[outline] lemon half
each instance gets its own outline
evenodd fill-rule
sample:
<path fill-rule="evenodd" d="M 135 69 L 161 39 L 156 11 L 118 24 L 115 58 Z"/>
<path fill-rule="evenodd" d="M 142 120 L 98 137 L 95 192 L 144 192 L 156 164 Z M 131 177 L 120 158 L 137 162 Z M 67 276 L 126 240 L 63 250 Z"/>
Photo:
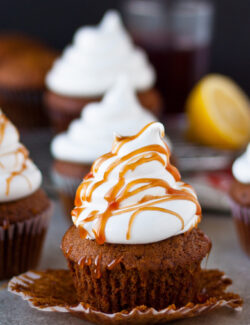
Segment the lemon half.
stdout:
<path fill-rule="evenodd" d="M 218 74 L 211 74 L 202 79 L 191 92 L 188 98 L 186 108 L 189 125 L 188 133 L 190 137 L 203 144 L 220 148 L 229 149 L 236 149 L 241 147 L 250 141 L 250 106 L 249 99 L 236 83 L 229 78 Z"/>

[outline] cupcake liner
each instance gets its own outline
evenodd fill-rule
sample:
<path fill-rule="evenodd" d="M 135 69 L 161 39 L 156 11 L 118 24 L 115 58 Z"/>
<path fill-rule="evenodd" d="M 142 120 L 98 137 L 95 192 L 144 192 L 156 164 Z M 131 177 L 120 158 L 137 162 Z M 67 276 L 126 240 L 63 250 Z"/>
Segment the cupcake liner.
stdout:
<path fill-rule="evenodd" d="M 183 305 L 193 300 L 199 290 L 199 284 L 200 269 L 199 262 L 190 262 L 189 268 L 176 268 L 173 273 L 167 269 L 164 271 L 145 271 L 142 273 L 136 269 L 130 270 L 125 270 L 122 264 L 115 260 L 117 263 L 112 271 L 108 268 L 101 270 L 98 262 L 99 254 L 96 258 L 86 257 L 78 263 L 68 260 L 68 265 L 70 269 L 78 296 L 79 301 L 84 301 L 93 307 L 103 312 L 117 312 L 123 309 L 130 309 L 140 305 L 149 305 L 157 310 L 164 308 L 169 301 L 178 305 Z"/>
<path fill-rule="evenodd" d="M 47 229 L 50 217 L 52 213 L 52 205 L 47 210 L 34 218 L 13 224 L 11 224 L 6 227 L 0 225 L 0 280 L 7 278 L 25 271 L 31 268 L 35 268 L 38 263 L 40 256 L 44 239 Z"/>
<path fill-rule="evenodd" d="M 4 112 L 17 127 L 22 128 L 39 127 L 44 126 L 48 126 L 48 118 L 43 106 L 42 100 L 43 90 L 14 90 L 5 89 L 0 87 L 0 105 Z"/>
<path fill-rule="evenodd" d="M 241 246 L 248 256 L 250 256 L 250 207 L 245 207 L 240 205 L 231 199 L 230 200 L 230 204 L 232 212 L 232 214 L 236 228 L 238 236 Z"/>
<path fill-rule="evenodd" d="M 51 173 L 51 177 L 54 184 L 59 195 L 62 205 L 64 208 L 65 213 L 71 220 L 71 210 L 73 209 L 74 205 L 75 194 L 78 187 L 82 180 L 82 178 L 78 178 L 68 177 L 64 175 L 60 174 L 53 170 Z"/>
<path fill-rule="evenodd" d="M 202 288 L 201 294 L 197 302 L 190 302 L 184 306 L 178 308 L 174 305 L 170 305 L 160 311 L 144 306 L 139 306 L 131 310 L 124 310 L 120 312 L 111 314 L 101 312 L 82 302 L 77 301 L 76 294 L 69 271 L 65 270 L 49 270 L 41 272 L 31 271 L 13 278 L 9 283 L 8 290 L 13 293 L 20 296 L 25 300 L 27 300 L 30 306 L 38 310 L 52 312 L 68 312 L 78 317 L 96 324 L 151 324 L 164 323 L 179 319 L 194 317 L 213 310 L 224 307 L 228 307 L 240 311 L 242 306 L 243 302 L 239 295 L 225 292 L 226 287 L 232 283 L 230 279 L 225 277 L 224 273 L 217 270 L 203 270 L 201 274 Z"/>

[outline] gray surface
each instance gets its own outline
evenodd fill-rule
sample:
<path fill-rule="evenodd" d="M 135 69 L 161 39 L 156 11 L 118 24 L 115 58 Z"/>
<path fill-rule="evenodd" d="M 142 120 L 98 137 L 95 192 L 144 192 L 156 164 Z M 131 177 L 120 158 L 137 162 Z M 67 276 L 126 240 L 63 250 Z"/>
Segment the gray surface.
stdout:
<path fill-rule="evenodd" d="M 233 324 L 244 325 L 250 324 L 250 310 L 249 306 L 250 300 L 250 260 L 242 252 L 238 244 L 231 219 L 224 216 L 204 215 L 201 227 L 210 237 L 213 243 L 213 248 L 208 260 L 207 267 L 212 268 L 216 267 L 225 271 L 227 275 L 233 278 L 234 282 L 232 289 L 243 297 L 245 302 L 242 312 L 235 312 L 225 309 L 221 310 L 202 316 L 196 318 L 178 321 L 179 325 L 201 324 L 206 325 L 214 324 L 229 325 Z M 0 283 L 0 325 L 7 325 L 11 324 L 20 325 L 44 325 L 51 324 L 64 325 L 68 324 L 75 325 L 87 323 L 72 316 L 65 314 L 42 312 L 32 309 L 19 297 L 9 293 L 3 287 L 4 283 Z M 39 267 L 40 269 L 53 268 L 62 268 L 66 267 L 64 259 L 60 250 L 60 242 L 63 234 L 70 224 L 62 214 L 59 205 L 55 203 L 55 210 L 45 245 L 42 259 Z"/>

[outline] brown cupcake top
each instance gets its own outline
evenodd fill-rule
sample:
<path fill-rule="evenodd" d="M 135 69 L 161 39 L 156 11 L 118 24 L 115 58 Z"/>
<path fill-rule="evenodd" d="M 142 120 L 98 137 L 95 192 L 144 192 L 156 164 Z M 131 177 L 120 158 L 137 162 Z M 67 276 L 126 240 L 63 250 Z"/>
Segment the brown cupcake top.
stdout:
<path fill-rule="evenodd" d="M 19 222 L 30 219 L 44 212 L 50 205 L 50 200 L 42 189 L 38 189 L 38 190 L 29 196 L 18 200 L 4 203 L 0 203 L 0 226 L 6 227 L 10 224 L 15 224 L 13 223 Z"/>
<path fill-rule="evenodd" d="M 8 32 L 10 33 L 1 33 L 0 36 L 0 62 L 1 62 L 5 59 L 6 59 L 11 55 L 15 55 L 20 51 L 28 47 L 33 47 L 37 45 L 36 41 L 33 40 L 21 34 L 12 32 Z"/>
<path fill-rule="evenodd" d="M 158 269 L 160 264 L 164 269 L 179 265 L 189 265 L 190 261 L 200 261 L 208 254 L 211 248 L 211 242 L 207 236 L 200 230 L 195 228 L 190 231 L 183 234 L 166 239 L 166 240 L 149 244 L 133 244 L 129 245 L 119 244 L 108 244 L 98 245 L 95 240 L 82 239 L 80 235 L 80 230 L 73 225 L 65 234 L 62 241 L 62 249 L 66 258 L 80 264 L 85 262 L 99 267 L 101 271 L 108 268 L 112 269 L 118 263 L 123 263 L 123 266 L 128 270 L 135 268 L 143 271 L 147 263 L 147 269 Z"/>
<path fill-rule="evenodd" d="M 56 51 L 52 50 L 44 45 L 34 40 L 22 35 L 14 34 L 9 35 L 0 35 L 0 87 L 18 89 L 28 88 L 37 89 L 44 88 L 44 79 L 53 62 L 57 55 Z"/>
<path fill-rule="evenodd" d="M 230 191 L 230 195 L 234 201 L 240 205 L 248 207 L 250 207 L 250 184 L 243 184 L 236 180 L 234 180 L 231 186 Z"/>

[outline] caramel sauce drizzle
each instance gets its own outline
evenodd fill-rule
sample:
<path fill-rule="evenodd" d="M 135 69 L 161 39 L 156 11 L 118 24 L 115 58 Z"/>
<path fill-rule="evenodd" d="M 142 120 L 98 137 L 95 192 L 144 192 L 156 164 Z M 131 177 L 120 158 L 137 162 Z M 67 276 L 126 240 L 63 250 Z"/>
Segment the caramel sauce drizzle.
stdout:
<path fill-rule="evenodd" d="M 123 256 L 121 256 L 118 258 L 113 260 L 107 265 L 107 269 L 110 270 L 111 270 L 117 266 L 119 264 L 120 264 L 123 259 Z"/>
<path fill-rule="evenodd" d="M 100 265 L 101 261 L 101 256 L 102 258 L 101 254 L 99 255 L 97 255 L 94 261 L 95 268 L 94 272 L 96 276 L 96 277 L 98 280 L 101 276 L 101 269 Z"/>
<path fill-rule="evenodd" d="M 10 190 L 10 186 L 12 181 L 16 176 L 20 176 L 24 177 L 27 182 L 29 187 L 32 188 L 32 185 L 30 181 L 26 176 L 22 174 L 23 172 L 27 167 L 27 161 L 29 154 L 26 148 L 22 146 L 17 149 L 15 153 L 16 157 L 16 165 L 18 162 L 18 154 L 20 153 L 23 155 L 24 159 L 23 164 L 22 162 L 21 168 L 17 171 L 12 172 L 10 176 L 6 179 L 6 194 L 8 197 Z"/>
<path fill-rule="evenodd" d="M 20 153 L 24 156 L 24 160 L 21 166 L 20 170 L 12 172 L 10 176 L 6 179 L 6 194 L 8 197 L 10 190 L 10 185 L 12 181 L 16 176 L 20 175 L 25 178 L 30 188 L 32 187 L 30 181 L 26 176 L 22 174 L 24 170 L 25 170 L 27 166 L 26 164 L 29 154 L 26 148 L 22 146 L 18 148 L 15 152 L 15 156 L 16 166 L 18 163 L 18 154 Z M 5 131 L 8 123 L 10 123 L 9 121 L 4 114 L 0 111 L 0 144 L 2 144 L 5 135 Z M 0 161 L 0 167 L 4 169 L 6 167 Z M 1 155 L 1 157 L 3 157 L 10 154 L 6 153 Z M 16 132 L 18 132 L 17 129 Z"/>
<path fill-rule="evenodd" d="M 130 137 L 116 137 L 116 143 L 113 145 L 112 152 L 106 154 L 99 158 L 93 165 L 91 171 L 84 180 L 79 187 L 76 194 L 75 204 L 75 208 L 72 212 L 72 217 L 77 219 L 85 207 L 81 207 L 83 202 L 91 202 L 94 191 L 108 180 L 110 174 L 119 165 L 124 164 L 119 174 L 118 181 L 105 196 L 105 200 L 109 203 L 107 208 L 102 214 L 97 211 L 93 211 L 88 217 L 83 220 L 83 224 L 80 228 L 87 222 L 97 220 L 97 228 L 92 230 L 99 245 L 105 243 L 105 229 L 108 219 L 113 216 L 126 212 L 134 211 L 130 218 L 126 237 L 129 241 L 131 234 L 131 228 L 135 218 L 141 211 L 158 211 L 171 214 L 180 220 L 182 230 L 184 227 L 184 221 L 179 214 L 170 210 L 153 206 L 158 203 L 174 200 L 188 200 L 193 202 L 196 206 L 197 214 L 200 220 L 201 213 L 201 209 L 198 201 L 188 189 L 192 187 L 182 182 L 183 188 L 179 190 L 172 188 L 165 180 L 150 178 L 142 178 L 131 181 L 125 185 L 125 176 L 128 171 L 133 171 L 139 166 L 148 162 L 157 161 L 166 168 L 166 169 L 174 178 L 177 183 L 181 178 L 177 169 L 169 162 L 170 152 L 167 145 L 163 146 L 155 144 L 146 146 L 135 150 L 126 155 L 116 159 L 112 162 L 104 173 L 103 179 L 95 183 L 92 182 L 94 173 L 97 173 L 102 164 L 111 158 L 115 157 L 124 144 L 139 137 L 152 123 L 150 123 L 141 130 L 137 135 Z M 159 197 L 155 197 L 146 195 L 138 202 L 125 208 L 119 208 L 121 202 L 152 187 L 159 187 L 164 188 L 166 195 Z M 87 237 L 87 230 L 83 231 L 83 238 Z M 167 161 L 162 158 L 162 154 L 166 157 Z"/>
<path fill-rule="evenodd" d="M 1 116 L 0 117 L 0 145 L 3 142 L 5 131 L 8 121 L 8 120 L 5 116 L 5 115 L 1 113 L 1 110 L 0 112 Z"/>

